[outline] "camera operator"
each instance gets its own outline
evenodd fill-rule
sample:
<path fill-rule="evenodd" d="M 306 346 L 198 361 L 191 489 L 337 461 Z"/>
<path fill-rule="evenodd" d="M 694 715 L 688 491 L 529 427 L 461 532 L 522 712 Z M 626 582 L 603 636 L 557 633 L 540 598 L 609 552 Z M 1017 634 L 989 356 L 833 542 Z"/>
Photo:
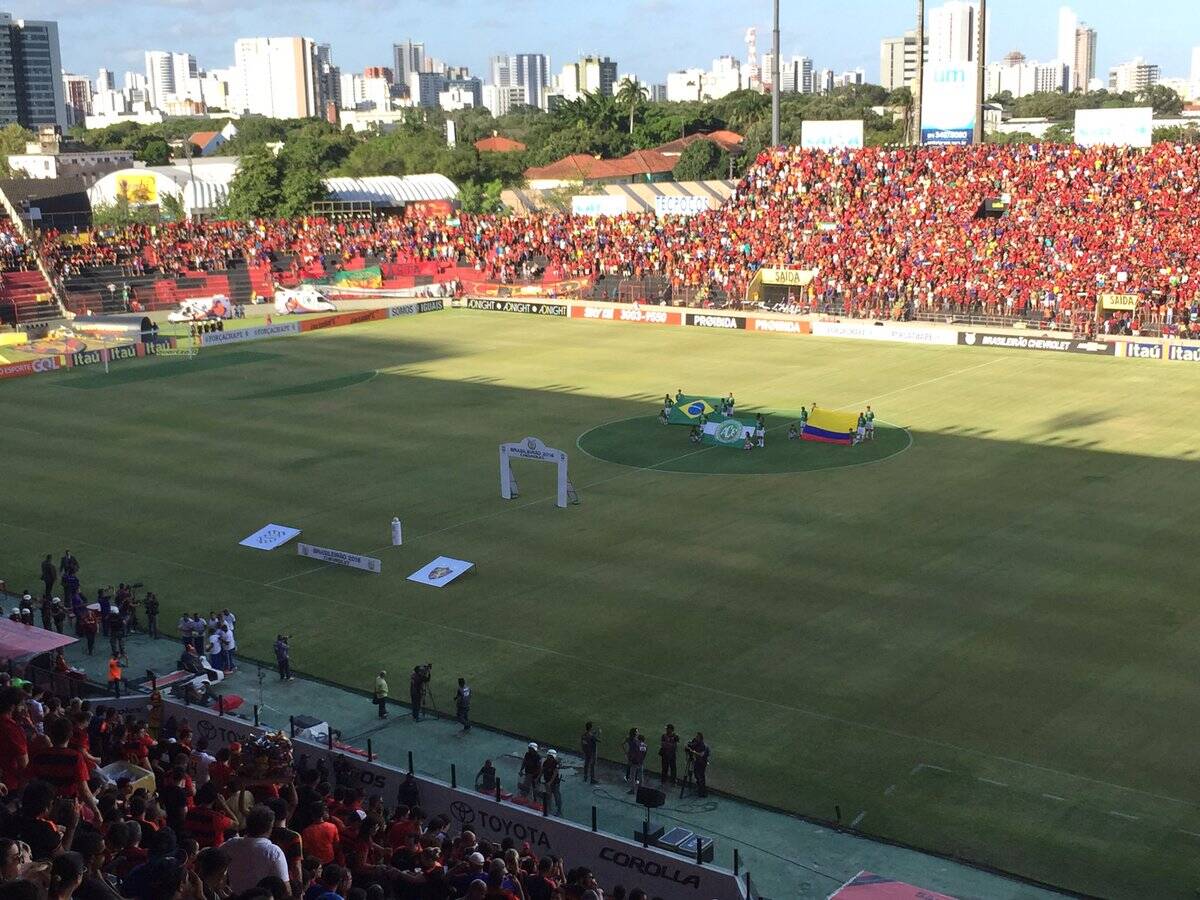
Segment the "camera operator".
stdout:
<path fill-rule="evenodd" d="M 703 734 L 698 731 L 695 736 L 685 747 L 691 764 L 697 788 L 698 797 L 707 797 L 706 780 L 706 771 L 711 751 L 704 741 Z"/>
<path fill-rule="evenodd" d="M 420 721 L 423 704 L 431 677 L 432 663 L 415 666 L 410 679 L 410 695 L 412 716 L 415 721 Z"/>
<path fill-rule="evenodd" d="M 677 752 L 680 739 L 676 733 L 673 724 L 666 724 L 665 731 L 661 736 L 659 754 L 661 763 L 660 778 L 660 785 L 666 785 L 669 781 L 672 786 L 676 785 L 677 770 Z"/>
<path fill-rule="evenodd" d="M 290 667 L 290 635 L 278 634 L 273 647 L 277 663 L 277 667 L 281 682 L 292 679 Z"/>

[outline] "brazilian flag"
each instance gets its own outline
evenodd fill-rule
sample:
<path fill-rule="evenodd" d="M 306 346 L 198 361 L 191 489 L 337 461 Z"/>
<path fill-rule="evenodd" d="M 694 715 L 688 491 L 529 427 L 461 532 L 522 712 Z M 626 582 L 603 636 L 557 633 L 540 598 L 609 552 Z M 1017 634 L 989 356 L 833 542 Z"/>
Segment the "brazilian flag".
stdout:
<path fill-rule="evenodd" d="M 685 395 L 675 402 L 667 417 L 668 424 L 675 424 L 691 426 L 698 424 L 701 416 L 711 417 L 718 412 L 721 400 L 717 398 Z"/>

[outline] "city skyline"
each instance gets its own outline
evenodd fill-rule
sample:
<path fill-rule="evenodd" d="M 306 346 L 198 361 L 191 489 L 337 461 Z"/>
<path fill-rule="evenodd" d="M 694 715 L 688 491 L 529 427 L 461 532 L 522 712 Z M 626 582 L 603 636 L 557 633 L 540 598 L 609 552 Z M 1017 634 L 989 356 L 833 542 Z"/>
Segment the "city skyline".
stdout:
<path fill-rule="evenodd" d="M 743 57 L 745 28 L 756 24 L 769 35 L 770 2 L 732 9 L 711 0 L 697 0 L 684 10 L 681 0 L 616 0 L 605 7 L 605 22 L 591 9 L 563 16 L 564 6 L 541 0 L 515 0 L 521 17 L 478 16 L 465 27 L 461 17 L 424 13 L 403 16 L 373 0 L 361 6 L 372 25 L 364 31 L 360 19 L 318 14 L 335 8 L 325 0 L 302 2 L 298 9 L 315 13 L 310 19 L 289 4 L 286 28 L 278 28 L 282 4 L 268 3 L 242 9 L 222 0 L 203 4 L 165 0 L 154 2 L 109 41 L 96 41 L 96 35 L 112 28 L 104 5 L 84 8 L 64 0 L 53 0 L 10 9 L 15 17 L 59 20 L 64 70 L 89 75 L 100 69 L 142 71 L 147 49 L 192 53 L 203 70 L 231 66 L 235 39 L 299 34 L 332 45 L 333 59 L 345 73 L 393 63 L 392 44 L 409 39 L 426 44 L 426 52 L 487 78 L 490 59 L 498 53 L 545 53 L 552 66 L 593 51 L 617 60 L 621 74 L 635 74 L 647 83 L 665 82 L 667 72 L 707 65 L 724 54 Z M 913 8 L 909 0 L 858 0 L 854 17 L 827 7 L 807 8 L 782 0 L 781 56 L 820 55 L 820 65 L 838 71 L 864 68 L 869 82 L 879 82 L 879 42 L 913 27 Z M 1090 0 L 1068 5 L 1100 34 L 1095 63 L 1098 73 L 1139 56 L 1158 63 L 1164 76 L 1189 77 L 1192 50 L 1200 41 L 1200 25 L 1192 32 L 1178 26 L 1195 18 L 1193 0 L 1162 0 L 1150 13 Z M 1000 61 L 1012 49 L 1047 61 L 1056 57 L 1059 5 L 1030 0 L 1012 0 L 1007 5 L 991 4 L 988 62 Z M 537 11 L 552 13 L 535 34 L 524 23 L 538 19 Z M 470 8 L 460 0 L 452 0 L 448 7 L 469 15 Z M 669 53 L 661 47 L 662 34 L 672 31 Z M 708 22 L 705 28 L 679 28 L 679 23 Z M 631 31 L 623 25 L 634 20 L 647 26 Z M 860 29 L 863 21 L 871 22 L 871 32 Z M 749 16 L 761 5 L 757 23 Z"/>

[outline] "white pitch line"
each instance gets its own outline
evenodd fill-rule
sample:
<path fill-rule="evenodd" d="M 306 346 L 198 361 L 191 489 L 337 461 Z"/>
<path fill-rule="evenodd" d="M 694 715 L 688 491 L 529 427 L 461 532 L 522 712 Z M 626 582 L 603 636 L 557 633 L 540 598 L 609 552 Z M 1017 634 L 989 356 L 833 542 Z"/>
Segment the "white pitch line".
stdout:
<path fill-rule="evenodd" d="M 856 817 L 852 820 L 849 827 L 854 828 L 858 826 L 865 816 L 865 810 L 859 812 Z"/>
<path fill-rule="evenodd" d="M 943 773 L 950 774 L 952 770 L 940 766 L 931 764 L 919 763 L 911 770 L 910 775 L 914 775 L 925 769 L 936 771 Z"/>
<path fill-rule="evenodd" d="M 889 796 L 895 792 L 896 786 L 894 783 L 884 790 L 884 796 Z"/>
<path fill-rule="evenodd" d="M 1045 798 L 1057 801 L 1064 802 L 1070 802 L 1067 798 L 1047 793 L 1043 793 L 1042 796 Z"/>
<path fill-rule="evenodd" d="M 1182 829 L 1178 829 L 1179 833 L 1182 833 L 1191 837 L 1200 838 L 1200 833 L 1198 833 Z"/>
<path fill-rule="evenodd" d="M 1200 805 L 1195 802 L 1146 791 L 941 740 L 829 714 L 806 708 L 738 693 L 707 685 L 696 684 L 603 661 L 583 658 L 577 652 L 557 650 L 491 634 L 472 631 L 431 619 L 405 615 L 394 610 L 354 603 L 335 597 L 284 587 L 272 587 L 264 583 L 226 573 L 221 573 L 135 551 L 111 548 L 88 540 L 67 536 L 68 543 L 142 559 L 219 579 L 224 579 L 256 587 L 271 589 L 361 612 L 368 610 L 373 614 L 442 631 L 477 640 L 489 641 L 522 650 L 565 659 L 575 666 L 579 665 L 670 685 L 674 687 L 784 711 L 860 730 L 1020 767 L 1034 771 L 1084 782 L 1123 792 L 1194 808 Z M 59 540 L 63 539 L 63 534 L 0 520 L 0 526 Z"/>
<path fill-rule="evenodd" d="M 1110 810 L 1109 815 L 1120 818 L 1133 821 L 1139 821 L 1141 817 L 1127 814 L 1117 811 Z"/>
<path fill-rule="evenodd" d="M 1000 787 L 1009 787 L 1007 783 L 983 777 L 977 776 L 976 780 L 988 784 Z"/>

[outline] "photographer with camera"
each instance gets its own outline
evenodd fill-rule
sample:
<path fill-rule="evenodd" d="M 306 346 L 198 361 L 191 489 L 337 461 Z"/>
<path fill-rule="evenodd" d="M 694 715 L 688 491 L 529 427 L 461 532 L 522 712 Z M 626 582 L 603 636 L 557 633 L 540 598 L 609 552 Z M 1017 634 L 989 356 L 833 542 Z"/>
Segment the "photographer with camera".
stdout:
<path fill-rule="evenodd" d="M 702 798 L 707 796 L 706 781 L 706 772 L 711 750 L 706 744 L 702 733 L 697 732 L 695 736 L 684 748 L 688 756 L 688 764 L 694 777 L 698 796 Z"/>
<path fill-rule="evenodd" d="M 415 666 L 410 679 L 410 695 L 412 716 L 415 721 L 420 721 L 423 705 L 426 698 L 431 677 L 432 663 Z"/>

